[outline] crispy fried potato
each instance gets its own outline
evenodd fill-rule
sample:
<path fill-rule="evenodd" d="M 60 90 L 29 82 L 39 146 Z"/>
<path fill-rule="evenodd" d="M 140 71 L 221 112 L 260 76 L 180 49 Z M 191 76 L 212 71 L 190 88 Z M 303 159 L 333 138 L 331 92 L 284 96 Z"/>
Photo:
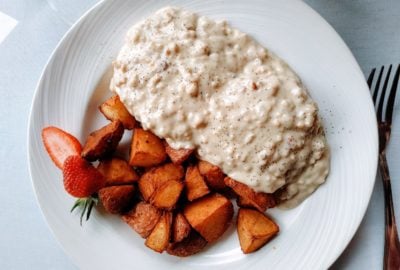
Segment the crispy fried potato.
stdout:
<path fill-rule="evenodd" d="M 246 185 L 230 178 L 229 176 L 224 179 L 225 184 L 231 188 L 241 197 L 237 202 L 242 205 L 257 209 L 261 212 L 265 212 L 269 208 L 275 207 L 276 203 L 274 198 L 272 194 L 269 194 L 261 192 L 255 192 L 253 189 Z"/>
<path fill-rule="evenodd" d="M 125 212 L 132 205 L 134 197 L 134 193 L 135 189 L 133 185 L 127 185 L 123 186 L 113 186 L 107 187 L 100 189 L 98 193 L 100 201 L 103 205 L 105 210 L 112 214 L 120 214 Z"/>
<path fill-rule="evenodd" d="M 277 224 L 270 219 L 264 214 L 256 210 L 243 208 L 240 207 L 237 220 L 237 228 L 240 244 L 242 250 L 245 254 L 253 252 L 260 248 L 264 245 L 271 239 L 279 232 L 279 228 Z"/>
<path fill-rule="evenodd" d="M 200 160 L 198 164 L 198 169 L 199 167 L 200 174 L 204 176 L 208 186 L 212 189 L 216 190 L 220 190 L 225 188 L 226 186 L 224 182 L 224 178 L 225 176 L 221 169 L 218 167 L 206 161 Z"/>
<path fill-rule="evenodd" d="M 149 234 L 150 234 L 157 223 L 161 216 L 161 211 L 156 208 L 150 204 L 143 202 L 139 202 L 135 207 L 126 214 L 122 215 L 122 219 L 133 229 L 144 238 L 147 238 Z"/>
<path fill-rule="evenodd" d="M 190 225 L 203 237 L 208 241 L 206 242 L 212 242 L 219 238 L 226 230 L 230 225 L 233 214 L 233 207 L 231 202 L 225 197 L 221 195 L 216 193 L 201 198 L 197 200 L 186 205 L 183 212 Z"/>
<path fill-rule="evenodd" d="M 129 164 L 133 166 L 145 167 L 149 167 L 157 165 L 161 163 L 166 159 L 166 155 L 165 148 L 161 140 L 157 136 L 150 132 L 139 128 L 136 128 L 135 127 L 131 145 L 131 150 Z"/>
<path fill-rule="evenodd" d="M 106 186 L 124 185 L 128 184 L 132 184 L 140 179 L 137 174 L 133 169 L 128 163 L 128 162 L 123 159 L 114 157 L 115 158 L 100 161 L 100 162 L 97 168 L 101 174 L 105 177 L 106 181 Z"/>
<path fill-rule="evenodd" d="M 189 235 L 191 231 L 191 227 L 190 225 L 182 213 L 177 213 L 174 219 L 172 229 L 172 241 L 175 242 L 180 242 L 185 239 Z"/>
<path fill-rule="evenodd" d="M 189 158 L 192 153 L 193 153 L 194 149 L 174 149 L 168 145 L 169 144 L 165 142 L 165 147 L 167 155 L 168 155 L 173 163 L 177 164 L 181 164 Z"/>
<path fill-rule="evenodd" d="M 122 123 L 117 120 L 95 131 L 90 134 L 83 148 L 81 155 L 89 161 L 94 161 L 109 156 L 113 152 L 114 152 L 118 144 L 122 137 L 124 130 Z"/>
<path fill-rule="evenodd" d="M 164 213 L 156 225 L 151 233 L 148 237 L 145 242 L 145 245 L 150 248 L 157 252 L 162 253 L 168 246 L 171 232 L 172 214 L 171 212 L 164 212 Z"/>
<path fill-rule="evenodd" d="M 150 199 L 150 203 L 159 208 L 170 210 L 175 207 L 176 204 L 184 187 L 184 185 L 181 181 L 171 180 L 170 180 L 161 185 L 155 190 Z"/>
<path fill-rule="evenodd" d="M 183 241 L 172 243 L 170 243 L 167 249 L 168 254 L 175 256 L 181 257 L 185 257 L 193 255 L 199 252 L 207 245 L 207 241 L 195 231 L 191 229 L 191 232 L 188 237 L 186 237 Z"/>
<path fill-rule="evenodd" d="M 167 182 L 172 180 L 179 181 L 183 178 L 184 174 L 182 166 L 173 164 L 174 163 L 168 163 L 170 164 L 165 164 L 161 166 L 153 168 L 148 171 L 141 176 L 138 183 L 138 186 L 142 196 L 145 201 L 149 201 L 154 192 L 162 185 Z"/>
<path fill-rule="evenodd" d="M 200 173 L 198 168 L 197 165 L 191 165 L 193 166 L 188 166 L 185 177 L 186 191 L 187 197 L 189 201 L 192 201 L 208 194 L 210 191 L 203 177 Z"/>
<path fill-rule="evenodd" d="M 136 121 L 134 117 L 130 114 L 124 105 L 120 100 L 119 95 L 118 97 L 117 95 L 110 98 L 104 102 L 104 103 L 99 106 L 99 109 L 102 113 L 107 119 L 112 121 L 119 120 L 123 125 L 125 129 L 129 129 L 130 130 L 134 128 L 136 123 Z"/>

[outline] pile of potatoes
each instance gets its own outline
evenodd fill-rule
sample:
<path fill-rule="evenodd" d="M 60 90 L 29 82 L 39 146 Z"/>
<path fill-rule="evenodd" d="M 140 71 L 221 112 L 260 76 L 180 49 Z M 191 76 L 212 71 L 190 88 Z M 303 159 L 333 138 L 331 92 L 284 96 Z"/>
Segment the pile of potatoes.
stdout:
<path fill-rule="evenodd" d="M 152 133 L 141 128 L 140 124 L 129 113 L 116 95 L 103 103 L 99 108 L 103 115 L 112 122 L 89 135 L 82 153 L 85 158 L 92 161 L 99 160 L 98 169 L 106 179 L 106 186 L 98 192 L 98 196 L 105 210 L 109 213 L 118 215 L 145 240 L 145 245 L 158 253 L 165 251 L 172 255 L 183 257 L 192 255 L 200 251 L 208 244 L 216 242 L 232 223 L 234 212 L 232 200 L 236 198 L 236 202 L 239 207 L 236 224 L 241 248 L 244 253 L 251 253 L 264 245 L 279 232 L 279 226 L 264 213 L 267 209 L 275 206 L 277 202 L 273 194 L 256 192 L 246 185 L 228 177 L 217 166 L 196 158 L 193 149 L 173 149 L 164 141 Z M 130 148 L 129 161 L 113 154 L 125 129 L 134 130 Z"/>

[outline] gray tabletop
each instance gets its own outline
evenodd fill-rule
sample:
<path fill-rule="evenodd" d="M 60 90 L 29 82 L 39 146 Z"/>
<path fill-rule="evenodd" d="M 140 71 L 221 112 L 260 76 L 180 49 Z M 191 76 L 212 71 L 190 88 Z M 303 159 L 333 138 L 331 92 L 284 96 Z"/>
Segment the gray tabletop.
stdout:
<path fill-rule="evenodd" d="M 72 23 L 97 0 L 0 0 L 0 95 L 0 170 L 0 269 L 77 269 L 68 257 L 67 257 L 50 232 L 36 202 L 28 173 L 26 149 L 28 119 L 30 107 L 36 83 L 51 52 Z M 351 49 L 366 76 L 372 68 L 381 65 L 396 64 L 400 62 L 400 0 L 305 0 L 316 10 L 336 29 Z M 345 251 L 333 266 L 332 269 L 382 269 L 384 234 L 384 210 L 382 185 L 378 176 L 367 213 L 357 233 Z M 400 219 L 400 182 L 396 181 L 400 176 L 400 166 L 396 166 L 400 160 L 400 129 L 399 106 L 396 106 L 393 135 L 389 150 L 388 158 L 392 177 L 396 212 Z"/>

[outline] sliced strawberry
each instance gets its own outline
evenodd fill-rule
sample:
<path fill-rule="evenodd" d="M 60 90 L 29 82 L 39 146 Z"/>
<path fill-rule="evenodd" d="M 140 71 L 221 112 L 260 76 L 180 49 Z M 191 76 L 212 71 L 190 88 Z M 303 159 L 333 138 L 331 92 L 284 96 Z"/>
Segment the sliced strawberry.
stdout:
<path fill-rule="evenodd" d="M 72 135 L 58 128 L 53 126 L 49 126 L 42 130 L 42 139 L 45 147 L 50 157 L 58 168 L 62 169 L 65 161 L 69 156 L 74 155 L 80 155 L 81 151 L 82 151 L 82 147 L 79 141 Z"/>
<path fill-rule="evenodd" d="M 101 173 L 90 163 L 85 160 L 85 159 L 78 155 L 70 156 L 66 159 L 63 167 L 64 187 L 67 192 L 71 195 L 78 198 L 90 197 L 94 193 L 95 193 L 105 186 L 105 179 Z"/>

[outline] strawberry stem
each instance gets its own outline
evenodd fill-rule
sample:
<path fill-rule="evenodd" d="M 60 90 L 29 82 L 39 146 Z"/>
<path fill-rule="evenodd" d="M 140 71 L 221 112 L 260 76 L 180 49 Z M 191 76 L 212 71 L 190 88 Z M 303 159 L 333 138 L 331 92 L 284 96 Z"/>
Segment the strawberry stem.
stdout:
<path fill-rule="evenodd" d="M 98 202 L 98 198 L 96 197 L 92 197 L 87 213 L 86 217 L 86 221 L 88 221 L 89 218 L 92 210 L 93 206 L 97 206 Z"/>
<path fill-rule="evenodd" d="M 81 199 L 77 199 L 74 204 L 70 211 L 72 213 L 76 208 L 77 207 L 81 204 Z"/>
<path fill-rule="evenodd" d="M 82 227 L 82 220 L 88 206 L 88 200 L 85 200 L 84 203 L 84 207 L 81 213 L 80 220 L 80 224 Z"/>
<path fill-rule="evenodd" d="M 73 206 L 70 211 L 71 213 L 77 208 L 81 208 L 80 223 L 81 227 L 82 225 L 83 217 L 84 217 L 86 213 L 86 221 L 88 221 L 91 213 L 92 212 L 92 208 L 98 204 L 98 199 L 97 195 L 91 195 L 93 196 L 82 198 L 78 198 L 75 202 Z"/>

